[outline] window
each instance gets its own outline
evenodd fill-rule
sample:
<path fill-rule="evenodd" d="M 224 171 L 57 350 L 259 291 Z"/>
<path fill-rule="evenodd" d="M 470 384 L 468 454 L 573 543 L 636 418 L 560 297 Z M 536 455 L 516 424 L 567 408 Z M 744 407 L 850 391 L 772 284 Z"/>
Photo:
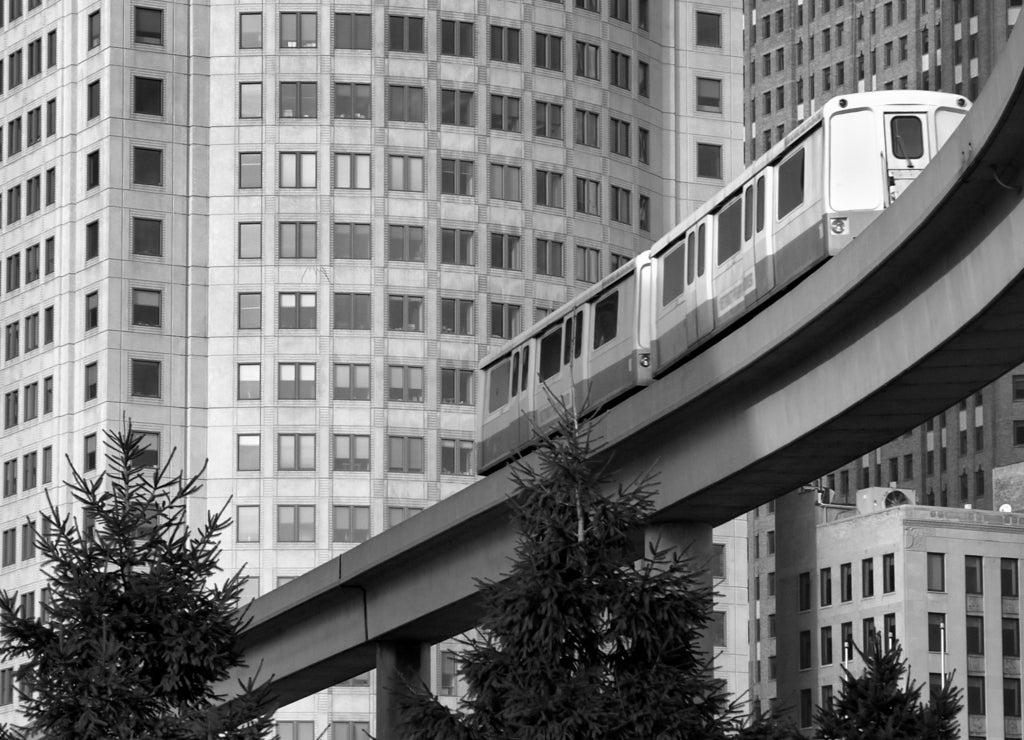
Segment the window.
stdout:
<path fill-rule="evenodd" d="M 722 113 L 722 80 L 700 77 L 696 77 L 697 93 L 697 111 L 707 112 Z"/>
<path fill-rule="evenodd" d="M 722 179 L 722 149 L 720 145 L 703 143 L 697 143 L 697 156 L 696 171 L 697 177 L 716 179 Z"/>
<path fill-rule="evenodd" d="M 534 119 L 536 136 L 554 139 L 562 141 L 562 105 L 540 101 L 535 101 L 535 112 Z"/>
<path fill-rule="evenodd" d="M 331 740 L 362 740 L 369 735 L 369 723 L 356 721 L 333 721 Z M 369 685 L 367 677 L 364 684 L 351 684 L 354 685 Z"/>
<path fill-rule="evenodd" d="M 441 228 L 441 264 L 458 265 L 465 265 L 469 266 L 474 264 L 474 231 L 450 228 Z"/>
<path fill-rule="evenodd" d="M 278 434 L 278 471 L 313 471 L 316 467 L 315 444 L 316 434 Z"/>
<path fill-rule="evenodd" d="M 448 475 L 473 475 L 473 442 L 468 440 L 447 439 L 443 438 L 439 441 L 441 445 L 440 458 L 441 474 Z"/>
<path fill-rule="evenodd" d="M 830 665 L 833 661 L 833 651 L 832 630 L 831 626 L 821 627 L 820 634 L 820 665 Z"/>
<path fill-rule="evenodd" d="M 334 364 L 333 383 L 333 400 L 370 400 L 370 369 L 368 364 L 340 364 Z"/>
<path fill-rule="evenodd" d="M 468 369 L 448 368 L 440 368 L 440 400 L 442 404 L 473 406 L 474 402 L 473 371 Z"/>
<path fill-rule="evenodd" d="M 629 148 L 630 138 L 630 123 L 614 118 L 609 118 L 610 144 L 611 152 L 617 154 L 628 157 L 630 154 Z"/>
<path fill-rule="evenodd" d="M 534 62 L 535 68 L 556 71 L 562 71 L 563 67 L 562 60 L 562 49 L 563 41 L 562 37 L 538 32 L 535 36 L 534 50 L 535 49 Z"/>
<path fill-rule="evenodd" d="M 612 50 L 610 53 L 610 83 L 617 87 L 628 90 L 630 89 L 630 56 L 624 53 Z"/>
<path fill-rule="evenodd" d="M 390 435 L 388 439 L 388 472 L 411 473 L 423 473 L 424 455 L 423 438 L 419 437 Z M 391 519 L 391 525 L 396 523 Z"/>
<path fill-rule="evenodd" d="M 832 585 L 831 568 L 821 568 L 819 574 L 820 605 L 824 607 L 832 604 Z"/>
<path fill-rule="evenodd" d="M 371 116 L 371 85 L 362 83 L 344 83 L 340 82 L 334 84 L 334 118 L 369 120 Z"/>
<path fill-rule="evenodd" d="M 155 45 L 163 45 L 163 11 L 158 9 L 135 6 L 134 11 L 135 26 L 134 31 L 134 42 L 138 44 Z"/>
<path fill-rule="evenodd" d="M 406 520 L 422 510 L 422 507 L 416 506 L 389 506 L 387 509 L 387 516 L 388 526 L 393 526 Z"/>
<path fill-rule="evenodd" d="M 34 382 L 24 386 L 24 417 L 27 422 L 38 417 L 38 382 Z"/>
<path fill-rule="evenodd" d="M 419 226 L 388 224 L 388 261 L 424 262 L 423 246 L 424 242 L 423 233 L 423 227 Z"/>
<path fill-rule="evenodd" d="M 238 329 L 260 329 L 262 324 L 261 317 L 261 293 L 240 293 L 238 296 Z"/>
<path fill-rule="evenodd" d="M 96 434 L 87 434 L 83 440 L 83 466 L 86 471 L 92 471 L 96 469 L 97 461 L 97 439 Z"/>
<path fill-rule="evenodd" d="M 371 49 L 372 40 L 371 25 L 371 18 L 370 14 L 345 13 L 334 13 L 334 49 L 367 50 Z"/>
<path fill-rule="evenodd" d="M 86 121 L 91 120 L 99 116 L 100 112 L 100 81 L 97 80 L 88 84 L 87 88 Z M 18 147 L 13 146 L 11 142 L 11 138 L 9 135 L 9 153 L 13 154 L 20 150 L 20 142 Z M 20 140 L 20 131 L 18 137 Z"/>
<path fill-rule="evenodd" d="M 371 319 L 371 294 L 339 292 L 334 294 L 334 318 L 333 329 L 338 330 L 353 330 L 368 331 L 372 328 Z"/>
<path fill-rule="evenodd" d="M 42 107 L 37 107 L 28 111 L 26 115 L 26 146 L 31 146 L 39 142 L 42 137 Z"/>
<path fill-rule="evenodd" d="M 611 219 L 616 222 L 627 224 L 631 224 L 631 191 L 621 187 L 613 185 L 611 188 Z"/>
<path fill-rule="evenodd" d="M 637 25 L 640 30 L 649 30 L 649 0 L 638 0 L 637 9 Z"/>
<path fill-rule="evenodd" d="M 490 258 L 489 263 L 492 268 L 508 270 L 521 270 L 520 239 L 518 235 L 495 233 L 490 233 Z"/>
<path fill-rule="evenodd" d="M 424 89 L 420 87 L 399 85 L 389 85 L 388 90 L 388 121 L 423 123 L 424 119 Z"/>
<path fill-rule="evenodd" d="M 6 325 L 5 336 L 5 359 L 11 360 L 17 357 L 20 351 L 20 323 L 16 321 Z"/>
<path fill-rule="evenodd" d="M 137 326 L 161 327 L 161 309 L 162 295 L 160 290 L 132 289 L 132 325 Z"/>
<path fill-rule="evenodd" d="M 874 579 L 873 558 L 867 558 L 862 560 L 862 597 L 870 597 L 874 595 Z"/>
<path fill-rule="evenodd" d="M 21 558 L 23 561 L 33 559 L 36 554 L 36 536 L 34 523 L 32 521 L 22 525 L 21 530 L 22 547 L 21 548 Z M 35 477 L 36 453 L 31 453 L 25 456 L 24 461 L 26 473 L 31 469 L 32 479 L 31 485 L 26 484 L 25 488 L 27 490 L 35 487 Z M 32 596 L 32 594 L 27 594 L 27 596 Z"/>
<path fill-rule="evenodd" d="M 421 403 L 423 402 L 423 379 L 424 375 L 422 367 L 401 365 L 389 365 L 388 372 L 389 381 L 388 386 L 388 400 Z"/>
<path fill-rule="evenodd" d="M 1006 598 L 1017 598 L 1019 593 L 1019 585 L 1018 560 L 1014 558 L 1001 558 L 1000 563 L 1001 597 Z"/>
<path fill-rule="evenodd" d="M 599 47 L 594 44 L 590 44 L 583 41 L 575 41 L 575 76 L 598 80 L 599 78 Z"/>
<path fill-rule="evenodd" d="M 279 183 L 281 188 L 315 188 L 317 183 L 317 153 L 281 152 L 280 157 Z"/>
<path fill-rule="evenodd" d="M 576 246 L 575 280 L 592 283 L 600 279 L 600 251 L 595 248 L 580 246 Z"/>
<path fill-rule="evenodd" d="M 47 122 L 46 129 L 46 135 L 51 136 L 56 134 L 56 119 L 57 115 L 56 110 L 56 99 L 47 100 L 46 109 Z M 0 73 L 0 79 L 2 79 L 2 73 Z"/>
<path fill-rule="evenodd" d="M 501 95 L 490 95 L 490 126 L 492 130 L 498 130 L 510 132 L 520 132 L 520 98 Z"/>
<path fill-rule="evenodd" d="M 611 18 L 627 23 L 630 21 L 629 8 L 630 0 L 611 0 L 611 5 L 609 9 L 609 14 Z"/>
<path fill-rule="evenodd" d="M 279 89 L 279 114 L 281 118 L 315 118 L 317 114 L 317 84 L 313 82 L 281 82 Z"/>
<path fill-rule="evenodd" d="M 44 378 L 43 389 L 43 414 L 53 413 L 53 376 L 49 376 Z"/>
<path fill-rule="evenodd" d="M 85 296 L 85 330 L 88 331 L 98 327 L 98 318 L 99 314 L 98 299 L 98 292 L 91 292 Z"/>
<path fill-rule="evenodd" d="M 981 556 L 971 556 L 965 556 L 965 594 L 983 594 L 983 565 Z"/>
<path fill-rule="evenodd" d="M 157 361 L 136 359 L 132 358 L 131 363 L 131 395 L 135 397 L 154 398 L 160 398 L 160 385 L 161 363 Z"/>
<path fill-rule="evenodd" d="M 22 64 L 23 52 L 19 49 L 8 56 L 8 84 L 9 88 L 13 89 L 22 83 Z"/>
<path fill-rule="evenodd" d="M 261 397 L 261 365 L 258 363 L 240 363 L 237 367 L 237 382 L 238 386 L 237 395 L 238 400 L 259 400 Z"/>
<path fill-rule="evenodd" d="M 7 197 L 7 223 L 10 224 L 18 221 L 21 217 L 21 186 L 16 186 L 8 190 Z"/>
<path fill-rule="evenodd" d="M 847 602 L 852 600 L 852 564 L 845 563 L 840 565 L 840 580 L 841 602 Z"/>
<path fill-rule="evenodd" d="M 241 13 L 239 17 L 239 49 L 261 49 L 263 44 L 262 13 Z"/>
<path fill-rule="evenodd" d="M 16 560 L 16 535 L 17 537 L 16 528 L 11 528 L 4 531 L 2 537 L 2 560 L 0 564 L 7 566 L 15 564 Z"/>
<path fill-rule="evenodd" d="M 333 224 L 333 259 L 349 259 L 370 260 L 370 227 L 368 223 L 350 223 L 338 222 Z"/>
<path fill-rule="evenodd" d="M 163 80 L 145 77 L 133 77 L 134 93 L 133 97 L 134 113 L 139 114 L 158 116 L 163 116 Z"/>
<path fill-rule="evenodd" d="M 17 482 L 18 464 L 16 459 L 4 462 L 4 472 L 3 495 L 6 498 L 17 494 Z"/>
<path fill-rule="evenodd" d="M 576 177 L 576 212 L 592 215 L 600 215 L 600 182 L 581 177 Z"/>
<path fill-rule="evenodd" d="M 441 55 L 474 57 L 474 26 L 472 22 L 441 19 Z"/>
<path fill-rule="evenodd" d="M 441 89 L 441 123 L 446 125 L 469 126 L 474 125 L 474 92 L 449 89 Z"/>
<path fill-rule="evenodd" d="M 474 194 L 474 162 L 470 160 L 461 160 L 446 158 L 441 158 L 441 190 L 442 194 L 470 196 Z"/>
<path fill-rule="evenodd" d="M 966 639 L 967 653 L 970 655 L 984 655 L 984 626 L 983 617 L 967 615 L 966 620 Z"/>
<path fill-rule="evenodd" d="M 9 429 L 18 425 L 19 421 L 19 390 L 14 390 L 4 394 L 4 428 Z"/>
<path fill-rule="evenodd" d="M 927 591 L 941 592 L 945 590 L 944 573 L 944 555 L 941 553 L 927 553 Z"/>
<path fill-rule="evenodd" d="M 1011 678 L 1003 677 L 1003 695 L 1004 717 L 1021 718 L 1021 703 L 1022 699 L 1021 690 L 1021 681 L 1017 678 Z"/>
<path fill-rule="evenodd" d="M 811 657 L 812 647 L 811 632 L 808 630 L 800 631 L 798 640 L 799 644 L 799 669 L 803 670 L 811 668 L 812 659 Z"/>
<path fill-rule="evenodd" d="M 400 191 L 423 192 L 423 158 L 403 155 L 390 155 L 389 160 L 389 190 Z"/>
<path fill-rule="evenodd" d="M 315 329 L 317 325 L 316 304 L 316 293 L 303 293 L 281 292 L 279 296 L 278 307 L 279 311 L 278 324 L 278 329 Z"/>
<path fill-rule="evenodd" d="M 337 505 L 333 507 L 332 542 L 363 542 L 369 538 L 370 526 L 370 510 L 368 506 L 359 506 Z"/>
<path fill-rule="evenodd" d="M 492 198 L 513 201 L 521 201 L 521 167 L 503 164 L 490 163 L 490 194 Z"/>
<path fill-rule="evenodd" d="M 520 63 L 520 30 L 515 28 L 491 25 L 490 30 L 490 60 L 517 64 Z"/>
<path fill-rule="evenodd" d="M 277 526 L 277 542 L 315 542 L 315 507 L 311 505 L 278 505 L 277 510 L 278 521 Z M 283 723 L 278 722 L 278 728 L 279 734 Z M 286 723 L 288 724 L 304 725 L 307 723 Z M 310 724 L 310 735 L 312 730 L 312 721 Z"/>
<path fill-rule="evenodd" d="M 521 310 L 520 306 L 513 304 L 498 302 L 491 302 L 490 307 L 491 318 L 490 325 L 490 337 L 509 339 L 517 335 L 521 330 L 520 318 Z"/>
<path fill-rule="evenodd" d="M 280 48 L 317 48 L 317 15 L 313 12 L 281 12 L 280 17 Z"/>
<path fill-rule="evenodd" d="M 261 438 L 259 434 L 239 434 L 237 437 L 237 471 L 260 471 L 261 443 Z"/>
<path fill-rule="evenodd" d="M 258 152 L 239 153 L 239 188 L 258 188 L 262 187 L 262 154 Z"/>
<path fill-rule="evenodd" d="M 440 330 L 441 334 L 470 336 L 474 334 L 474 301 L 469 299 L 441 298 L 441 325 Z"/>
<path fill-rule="evenodd" d="M 537 169 L 535 173 L 535 196 L 537 205 L 555 208 L 563 208 L 563 177 L 561 173 Z"/>
<path fill-rule="evenodd" d="M 278 400 L 308 400 L 316 398 L 316 363 L 278 363 Z"/>
<path fill-rule="evenodd" d="M 404 295 L 388 295 L 388 329 L 392 331 L 406 331 L 423 332 L 423 297 Z"/>
<path fill-rule="evenodd" d="M 391 15 L 389 19 L 388 34 L 388 51 L 395 51 L 421 53 L 424 51 L 423 33 L 424 23 L 423 18 L 418 17 Z"/>
<path fill-rule="evenodd" d="M 91 50 L 99 46 L 101 39 L 101 16 L 99 10 L 89 14 L 87 18 L 87 49 Z"/>
<path fill-rule="evenodd" d="M 260 542 L 259 505 L 240 505 L 236 507 L 236 542 Z"/>
<path fill-rule="evenodd" d="M 25 281 L 26 285 L 39 279 L 40 275 L 40 246 L 36 244 L 25 249 Z"/>
<path fill-rule="evenodd" d="M 811 572 L 801 572 L 798 577 L 798 611 L 808 611 L 811 607 Z"/>
<path fill-rule="evenodd" d="M 54 205 L 56 201 L 56 168 L 47 168 L 46 173 L 45 198 L 46 205 Z"/>
<path fill-rule="evenodd" d="M 895 591 L 895 559 L 893 553 L 888 553 L 883 555 L 882 560 L 883 586 L 883 593 L 891 593 Z"/>
<path fill-rule="evenodd" d="M 538 274 L 561 278 L 564 274 L 563 243 L 551 239 L 537 238 L 536 243 L 535 268 Z"/>
<path fill-rule="evenodd" d="M 1020 636 L 1019 619 L 1015 617 L 1014 618 L 1002 617 L 1002 655 L 1005 657 L 1020 657 Z"/>
<path fill-rule="evenodd" d="M 967 710 L 969 715 L 985 715 L 985 680 L 983 676 L 967 675 Z"/>
<path fill-rule="evenodd" d="M 260 259 L 262 255 L 262 224 L 258 222 L 243 222 L 238 224 L 238 253 L 239 259 Z"/>
<path fill-rule="evenodd" d="M 313 222 L 280 222 L 279 227 L 279 257 L 283 259 L 312 259 L 316 257 L 317 243 L 317 224 Z"/>
<path fill-rule="evenodd" d="M 333 438 L 333 471 L 338 472 L 364 472 L 370 470 L 370 439 L 368 435 L 335 434 Z M 364 541 L 350 539 L 340 540 L 336 538 L 335 541 Z M 363 529 L 368 530 L 368 514 L 367 521 Z"/>

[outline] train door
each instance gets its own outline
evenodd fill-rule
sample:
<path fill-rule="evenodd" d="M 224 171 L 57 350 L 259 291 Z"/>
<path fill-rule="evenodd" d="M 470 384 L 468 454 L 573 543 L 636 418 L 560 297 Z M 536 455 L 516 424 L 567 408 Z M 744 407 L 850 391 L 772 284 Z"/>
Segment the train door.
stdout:
<path fill-rule="evenodd" d="M 773 190 L 773 169 L 767 168 L 756 177 L 753 185 L 754 199 L 753 239 L 754 284 L 755 291 L 747 296 L 748 303 L 754 298 L 759 299 L 768 294 L 773 288 L 775 283 L 771 218 L 771 202 Z"/>
<path fill-rule="evenodd" d="M 744 223 L 743 212 L 745 208 L 746 192 L 726 203 L 716 214 L 715 245 L 715 262 L 713 266 L 713 290 L 715 305 L 715 320 L 717 326 L 739 315 L 745 306 L 746 265 L 744 261 L 743 236 Z M 751 289 L 753 286 L 753 272 L 751 263 L 750 268 Z"/>
<path fill-rule="evenodd" d="M 886 148 L 886 164 L 888 183 L 888 203 L 891 204 L 910 184 L 920 173 L 930 159 L 930 155 L 925 113 L 885 113 L 884 117 Z"/>
<path fill-rule="evenodd" d="M 687 290 L 690 295 L 689 303 L 690 309 L 687 319 L 687 338 L 690 346 L 711 333 L 715 325 L 715 314 L 712 298 L 712 274 L 708 267 L 708 255 L 712 241 L 710 233 L 712 219 L 706 218 L 689 234 L 687 246 Z"/>
<path fill-rule="evenodd" d="M 551 401 L 556 399 L 570 408 L 580 408 L 584 398 L 586 385 L 585 368 L 582 361 L 584 312 L 582 307 L 572 314 L 568 315 L 558 324 L 552 327 L 540 338 L 537 362 L 537 382 L 532 395 L 535 423 L 543 429 L 557 416 Z"/>
<path fill-rule="evenodd" d="M 637 385 L 639 373 L 639 361 L 640 333 L 650 334 L 642 328 L 643 319 L 639 314 L 641 309 L 635 297 L 640 286 L 641 269 L 609 287 L 588 303 L 588 314 L 591 318 L 590 341 L 585 343 L 584 349 L 587 368 L 589 403 L 592 408 L 596 409 Z"/>

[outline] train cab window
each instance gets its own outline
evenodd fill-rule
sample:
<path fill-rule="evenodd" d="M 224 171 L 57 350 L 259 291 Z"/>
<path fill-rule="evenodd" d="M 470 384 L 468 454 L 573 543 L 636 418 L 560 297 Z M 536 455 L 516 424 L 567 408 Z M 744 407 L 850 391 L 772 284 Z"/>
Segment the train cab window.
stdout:
<path fill-rule="evenodd" d="M 604 297 L 595 304 L 594 317 L 594 336 L 593 345 L 595 349 L 605 344 L 616 337 L 617 331 L 617 326 L 619 291 Z"/>
<path fill-rule="evenodd" d="M 754 202 L 753 195 L 754 197 L 753 187 L 749 186 L 745 189 L 744 196 L 744 232 L 743 237 L 744 241 L 748 241 L 752 238 L 754 217 L 753 210 Z"/>
<path fill-rule="evenodd" d="M 573 357 L 578 358 L 581 356 L 583 343 L 583 313 L 578 311 L 575 317 L 575 322 L 573 331 L 574 339 L 574 346 Z"/>
<path fill-rule="evenodd" d="M 540 345 L 540 353 L 538 373 L 540 381 L 544 381 L 558 373 L 561 366 L 560 360 L 562 328 L 558 327 L 542 338 Z"/>
<path fill-rule="evenodd" d="M 695 267 L 696 253 L 695 242 L 695 235 L 692 231 L 688 236 L 687 245 L 687 285 L 691 285 L 694 281 L 695 277 Z"/>
<path fill-rule="evenodd" d="M 489 370 L 489 396 L 488 411 L 493 412 L 504 406 L 509 401 L 509 386 L 511 362 L 509 358 L 506 358 Z"/>
<path fill-rule="evenodd" d="M 756 232 L 759 233 L 763 231 L 765 223 L 765 176 L 758 177 L 756 188 Z"/>
<path fill-rule="evenodd" d="M 703 276 L 705 271 L 705 234 L 706 232 L 704 223 L 698 228 L 697 273 L 698 277 Z"/>
<path fill-rule="evenodd" d="M 777 201 L 778 205 L 778 216 L 780 220 L 803 203 L 805 183 L 804 160 L 805 149 L 801 149 L 781 164 L 777 171 L 778 191 Z"/>
<path fill-rule="evenodd" d="M 923 156 L 923 134 L 921 120 L 915 116 L 894 116 L 890 121 L 893 152 L 893 157 L 910 160 L 917 159 Z"/>
<path fill-rule="evenodd" d="M 718 264 L 720 265 L 739 252 L 742 246 L 741 235 L 742 206 L 741 201 L 737 198 L 720 212 L 718 216 Z"/>
<path fill-rule="evenodd" d="M 684 261 L 686 257 L 685 239 L 677 243 L 665 257 L 663 263 L 662 286 L 662 306 L 666 305 L 682 293 L 684 284 Z"/>
<path fill-rule="evenodd" d="M 511 396 L 514 397 L 518 394 L 519 386 L 520 354 L 516 353 L 513 357 L 511 384 Z"/>
<path fill-rule="evenodd" d="M 522 349 L 522 377 L 521 388 L 523 392 L 527 391 L 529 371 L 530 347 L 527 346 Z"/>

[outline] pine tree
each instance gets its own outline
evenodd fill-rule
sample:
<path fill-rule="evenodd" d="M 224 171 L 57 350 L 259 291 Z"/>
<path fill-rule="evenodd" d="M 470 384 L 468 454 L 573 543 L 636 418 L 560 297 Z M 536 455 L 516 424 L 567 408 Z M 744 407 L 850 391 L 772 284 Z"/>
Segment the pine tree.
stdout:
<path fill-rule="evenodd" d="M 905 678 L 908 671 L 908 664 L 897 641 L 888 649 L 883 649 L 876 634 L 863 651 L 854 646 L 864 663 L 864 669 L 860 676 L 854 676 L 845 667 L 840 694 L 830 706 L 819 708 L 816 715 L 817 737 L 823 740 L 844 740 L 850 738 L 861 740 L 883 740 L 927 738 L 931 740 L 952 740 L 960 735 L 956 717 L 962 707 L 960 689 L 952 686 L 951 676 L 944 677 L 944 686 L 931 704 L 921 702 L 922 685 Z"/>
<path fill-rule="evenodd" d="M 712 658 L 699 650 L 700 633 L 709 624 L 712 596 L 699 571 L 706 565 L 654 546 L 637 562 L 635 539 L 653 510 L 654 480 L 648 475 L 608 494 L 606 470 L 592 459 L 591 428 L 563 409 L 556 430 L 538 440 L 536 469 L 516 463 L 513 474 L 517 492 L 510 500 L 519 534 L 514 557 L 504 580 L 479 584 L 485 612 L 476 637 L 466 638 L 459 671 L 469 688 L 457 711 L 450 711 L 422 686 L 404 695 L 404 737 L 413 740 L 564 740 L 604 738 L 647 740 L 690 738 L 708 740 L 727 736 L 739 728 L 737 709 L 711 671 Z"/>
<path fill-rule="evenodd" d="M 246 619 L 236 610 L 245 578 L 239 572 L 216 586 L 210 580 L 218 571 L 219 537 L 231 523 L 221 512 L 208 514 L 205 523 L 193 531 L 186 524 L 186 501 L 201 488 L 198 476 L 168 475 L 169 460 L 160 470 L 146 471 L 138 463 L 145 449 L 129 423 L 119 432 L 105 432 L 106 472 L 89 480 L 71 466 L 71 480 L 65 484 L 80 508 L 80 519 L 52 502 L 35 539 L 51 594 L 40 621 L 19 612 L 16 593 L 0 593 L 1 652 L 6 659 L 23 662 L 17 673 L 17 693 L 25 724 L 0 730 L 3 739 L 96 740 L 143 738 L 158 740 L 256 740 L 267 736 L 272 720 L 259 710 L 266 693 L 251 683 L 243 687 L 241 699 L 226 710 L 212 711 L 218 701 L 211 684 L 227 678 L 229 670 L 243 663 L 235 644 Z"/>

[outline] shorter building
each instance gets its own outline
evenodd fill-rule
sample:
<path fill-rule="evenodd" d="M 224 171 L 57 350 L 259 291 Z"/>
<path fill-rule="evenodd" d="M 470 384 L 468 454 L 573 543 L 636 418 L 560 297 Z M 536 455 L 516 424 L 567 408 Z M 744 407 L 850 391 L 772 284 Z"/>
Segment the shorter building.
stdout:
<path fill-rule="evenodd" d="M 1024 513 L 999 512 L 914 505 L 914 491 L 885 488 L 859 490 L 855 501 L 832 502 L 830 490 L 806 488 L 778 500 L 775 506 L 773 596 L 752 601 L 754 631 L 752 697 L 755 711 L 768 703 L 810 732 L 816 707 L 831 700 L 840 689 L 844 666 L 857 675 L 863 666 L 852 646 L 862 647 L 868 639 L 899 640 L 909 663 L 911 680 L 926 686 L 939 684 L 942 674 L 954 672 L 954 682 L 964 690 L 964 708 L 960 717 L 961 735 L 970 738 L 1021 738 L 1020 595 L 1020 559 L 1024 552 Z"/>

